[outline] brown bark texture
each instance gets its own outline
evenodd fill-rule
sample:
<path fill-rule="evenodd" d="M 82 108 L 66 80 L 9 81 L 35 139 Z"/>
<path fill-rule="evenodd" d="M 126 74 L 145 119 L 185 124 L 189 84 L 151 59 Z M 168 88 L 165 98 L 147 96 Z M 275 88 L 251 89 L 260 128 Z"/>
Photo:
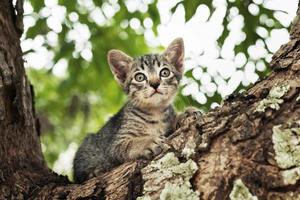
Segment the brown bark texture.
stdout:
<path fill-rule="evenodd" d="M 203 199 L 208 200 L 217 199 L 300 199 L 300 66 L 300 10 L 290 32 L 290 41 L 279 49 L 274 55 L 270 64 L 272 71 L 269 76 L 257 82 L 246 92 L 229 96 L 220 107 L 211 110 L 200 117 L 194 116 L 187 117 L 181 123 L 181 127 L 166 140 L 170 148 L 151 161 L 138 161 L 125 163 L 100 176 L 91 179 L 81 184 L 70 183 L 66 177 L 60 176 L 48 169 L 42 155 L 39 137 L 39 122 L 35 115 L 33 96 L 33 90 L 25 74 L 19 39 L 23 29 L 22 20 L 22 0 L 17 0 L 15 7 L 10 0 L 1 0 L 0 5 L 0 199 L 109 199 L 113 200 L 124 199 Z"/>

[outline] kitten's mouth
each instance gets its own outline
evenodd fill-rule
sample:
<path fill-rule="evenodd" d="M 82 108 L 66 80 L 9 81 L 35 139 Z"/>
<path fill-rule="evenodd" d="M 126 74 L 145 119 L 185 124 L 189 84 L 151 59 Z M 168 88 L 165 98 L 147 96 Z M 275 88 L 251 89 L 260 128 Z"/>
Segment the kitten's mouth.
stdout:
<path fill-rule="evenodd" d="M 156 94 L 164 95 L 163 94 L 163 93 L 157 90 L 156 90 L 148 97 L 151 97 Z"/>

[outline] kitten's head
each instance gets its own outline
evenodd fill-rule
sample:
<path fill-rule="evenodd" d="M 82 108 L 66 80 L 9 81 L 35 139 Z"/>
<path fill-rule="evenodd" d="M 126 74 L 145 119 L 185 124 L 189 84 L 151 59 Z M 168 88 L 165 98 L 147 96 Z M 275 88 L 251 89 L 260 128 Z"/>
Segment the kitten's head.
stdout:
<path fill-rule="evenodd" d="M 127 94 L 131 102 L 140 107 L 149 108 L 159 108 L 168 106 L 171 102 L 178 88 L 180 79 L 181 79 L 183 71 L 184 53 L 184 47 L 183 40 L 180 38 L 175 39 L 161 55 L 157 54 L 144 55 L 134 59 L 119 50 L 110 50 L 108 53 L 108 62 L 116 80 L 117 80 Z"/>

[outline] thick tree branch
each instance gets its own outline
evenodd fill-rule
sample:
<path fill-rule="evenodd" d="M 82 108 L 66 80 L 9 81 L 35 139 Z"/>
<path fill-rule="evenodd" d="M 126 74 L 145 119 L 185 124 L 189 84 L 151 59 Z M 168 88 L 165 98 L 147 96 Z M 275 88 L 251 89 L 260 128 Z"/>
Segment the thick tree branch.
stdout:
<path fill-rule="evenodd" d="M 300 87 L 300 46 L 299 37 L 296 37 L 300 24 L 292 28 L 291 41 L 281 47 L 273 57 L 270 67 L 274 70 L 268 77 L 256 83 L 246 93 L 230 95 L 224 102 L 222 106 L 212 110 L 197 119 L 187 118 L 182 126 L 168 139 L 169 149 L 149 163 L 143 163 L 139 161 L 122 165 L 104 175 L 92 179 L 80 186 L 72 185 L 64 186 L 70 188 L 67 198 L 74 199 L 81 197 L 94 197 L 99 195 L 108 199 L 126 199 L 139 196 L 140 199 L 174 198 L 197 199 L 233 199 L 239 195 L 239 188 L 243 188 L 247 194 L 260 199 L 296 199 L 300 196 L 299 179 L 299 164 L 290 164 L 288 168 L 282 167 L 279 154 L 275 150 L 276 138 L 283 131 L 293 135 L 295 131 L 300 133 L 300 99 L 299 95 Z M 61 191 L 54 188 L 52 192 L 59 194 Z M 299 136 L 294 136 L 300 142 Z"/>

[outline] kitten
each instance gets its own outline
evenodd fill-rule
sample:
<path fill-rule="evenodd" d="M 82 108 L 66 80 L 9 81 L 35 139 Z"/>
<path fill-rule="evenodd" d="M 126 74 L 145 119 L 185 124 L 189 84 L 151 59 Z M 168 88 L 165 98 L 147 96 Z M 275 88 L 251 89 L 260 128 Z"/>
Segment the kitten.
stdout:
<path fill-rule="evenodd" d="M 108 53 L 108 62 L 117 82 L 119 83 L 128 96 L 128 101 L 117 114 L 113 116 L 97 134 L 91 134 L 86 137 L 75 156 L 74 163 L 74 177 L 77 182 L 82 182 L 87 179 L 109 170 L 118 165 L 130 160 L 135 160 L 141 158 L 149 159 L 160 153 L 164 147 L 164 138 L 173 132 L 176 118 L 176 114 L 171 104 L 174 97 L 178 89 L 179 83 L 183 73 L 184 68 L 183 64 L 184 60 L 184 46 L 182 38 L 177 38 L 168 47 L 163 54 L 151 54 L 138 57 L 134 59 L 119 50 L 110 50 Z"/>

